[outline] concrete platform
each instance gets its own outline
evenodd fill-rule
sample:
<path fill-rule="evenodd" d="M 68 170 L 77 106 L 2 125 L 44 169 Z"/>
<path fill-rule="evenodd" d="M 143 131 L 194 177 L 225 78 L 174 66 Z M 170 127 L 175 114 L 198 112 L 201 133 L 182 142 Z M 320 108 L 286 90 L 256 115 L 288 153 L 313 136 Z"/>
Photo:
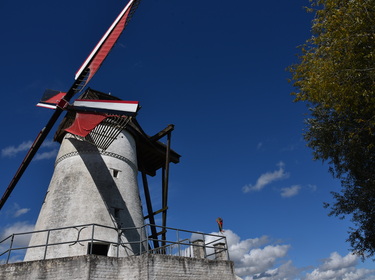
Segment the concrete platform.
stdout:
<path fill-rule="evenodd" d="M 109 279 L 118 280 L 122 279 L 182 280 L 195 280 L 199 279 L 208 280 L 234 280 L 239 279 L 234 273 L 233 261 L 211 260 L 174 256 L 149 254 L 143 254 L 143 255 L 120 258 L 92 255 L 52 259 L 47 260 L 31 261 L 0 265 L 0 279 L 15 280 L 53 279 L 54 280 L 79 279 Z"/>

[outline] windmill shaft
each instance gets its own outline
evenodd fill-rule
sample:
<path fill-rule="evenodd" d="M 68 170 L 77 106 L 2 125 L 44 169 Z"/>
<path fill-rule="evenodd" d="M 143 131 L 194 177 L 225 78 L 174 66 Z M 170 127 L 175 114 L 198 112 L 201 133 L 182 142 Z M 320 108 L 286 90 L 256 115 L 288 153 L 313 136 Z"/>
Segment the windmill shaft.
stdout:
<path fill-rule="evenodd" d="M 38 150 L 50 131 L 60 115 L 62 111 L 59 107 L 56 110 L 47 124 L 39 133 L 25 157 L 22 162 L 16 173 L 4 193 L 0 201 L 0 211 L 3 206 L 15 187 Z"/>
<path fill-rule="evenodd" d="M 13 178 L 4 193 L 0 201 L 0 211 L 7 200 L 30 163 L 40 147 L 47 136 L 60 116 L 64 109 L 58 106 L 57 106 L 55 111 L 46 125 L 39 133 L 25 157 L 22 162 Z M 75 81 L 69 90 L 66 94 L 64 100 L 69 101 L 74 95 L 78 90 L 87 72 L 87 71 L 81 74 L 79 78 Z"/>

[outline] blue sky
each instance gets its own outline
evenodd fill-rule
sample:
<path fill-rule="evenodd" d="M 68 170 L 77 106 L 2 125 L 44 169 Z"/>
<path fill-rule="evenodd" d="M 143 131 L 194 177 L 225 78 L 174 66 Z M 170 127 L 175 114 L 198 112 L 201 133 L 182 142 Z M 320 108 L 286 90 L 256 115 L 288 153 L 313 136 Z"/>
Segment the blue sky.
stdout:
<path fill-rule="evenodd" d="M 291 76 L 285 69 L 296 61 L 297 47 L 310 37 L 311 16 L 302 9 L 309 2 L 293 0 L 285 1 L 211 0 L 199 1 L 143 0 L 129 25 L 103 65 L 89 84 L 94 89 L 110 93 L 125 100 L 138 100 L 142 107 L 137 118 L 147 133 L 151 136 L 171 123 L 175 124 L 171 147 L 183 156 L 179 164 L 171 166 L 168 223 L 171 227 L 211 233 L 217 232 L 216 217 L 222 217 L 236 271 L 244 279 L 375 279 L 375 267 L 371 261 L 362 262 L 350 254 L 349 245 L 345 242 L 350 221 L 327 216 L 328 210 L 323 208 L 323 202 L 332 202 L 330 192 L 340 190 L 340 183 L 329 175 L 327 165 L 312 160 L 312 155 L 302 138 L 306 105 L 292 103 L 292 87 L 286 80 Z M 46 88 L 66 91 L 73 82 L 75 73 L 105 31 L 127 2 L 116 0 L 21 1 L 0 1 L 1 53 L 2 133 L 0 144 L 0 192 L 4 191 L 26 153 L 27 149 L 53 112 L 35 106 Z M 14 231 L 31 229 L 35 222 L 51 176 L 58 145 L 52 142 L 52 133 L 30 166 L 0 213 L 0 238 Z M 159 182 L 157 177 L 150 185 L 157 206 Z"/>

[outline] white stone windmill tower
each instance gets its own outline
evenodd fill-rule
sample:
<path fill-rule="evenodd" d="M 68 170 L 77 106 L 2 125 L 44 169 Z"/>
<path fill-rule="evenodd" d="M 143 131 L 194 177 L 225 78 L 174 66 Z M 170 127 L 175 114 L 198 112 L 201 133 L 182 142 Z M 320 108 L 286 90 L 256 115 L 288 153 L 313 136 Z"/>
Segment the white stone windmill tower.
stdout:
<path fill-rule="evenodd" d="M 148 244 L 139 243 L 145 239 L 146 233 L 140 229 L 144 224 L 144 220 L 137 179 L 139 170 L 142 174 L 145 197 L 148 213 L 146 217 L 151 224 L 155 224 L 154 214 L 147 184 L 147 175 L 154 175 L 158 169 L 163 169 L 163 208 L 157 213 L 163 213 L 162 224 L 166 227 L 166 221 L 169 163 L 177 163 L 180 156 L 170 149 L 170 137 L 173 126 L 171 125 L 156 135 L 151 137 L 145 134 L 135 118 L 138 108 L 138 102 L 123 101 L 113 96 L 87 88 L 73 103 L 69 104 L 70 99 L 77 93 L 81 92 L 98 69 L 122 32 L 141 0 L 130 0 L 76 74 L 74 83 L 67 93 L 48 91 L 39 106 L 55 109 L 55 112 L 46 126 L 39 134 L 7 189 L 0 202 L 0 210 L 40 146 L 63 111 L 68 111 L 55 134 L 55 140 L 62 143 L 55 164 L 55 169 L 34 231 L 44 231 L 34 233 L 25 257 L 26 261 L 84 255 L 89 252 L 109 256 L 127 256 L 140 254 Z M 38 246 L 46 241 L 50 244 L 57 244 L 46 249 Z M 168 136 L 167 146 L 158 141 L 162 136 Z M 158 239 L 158 234 L 155 227 L 151 227 L 153 239 Z M 78 238 L 89 242 L 70 242 Z M 128 244 L 119 248 L 119 242 Z M 154 245 L 158 247 L 158 242 L 154 240 Z M 47 228 L 54 230 L 46 232 Z M 101 225 L 96 227 L 90 225 Z"/>

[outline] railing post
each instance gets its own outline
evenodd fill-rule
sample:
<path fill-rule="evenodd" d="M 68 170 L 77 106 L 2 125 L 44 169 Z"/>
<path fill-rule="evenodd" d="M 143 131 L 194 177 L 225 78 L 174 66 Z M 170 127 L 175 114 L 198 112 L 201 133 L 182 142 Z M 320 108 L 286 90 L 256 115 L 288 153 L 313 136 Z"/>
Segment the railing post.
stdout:
<path fill-rule="evenodd" d="M 47 238 L 45 248 L 43 260 L 47 259 L 46 258 L 47 250 L 49 241 L 50 231 L 49 229 L 47 232 Z"/>
<path fill-rule="evenodd" d="M 142 241 L 143 243 L 142 236 L 142 227 L 140 228 L 136 228 L 136 229 L 138 232 L 140 238 L 139 239 L 139 255 L 143 254 L 142 253 Z"/>
<path fill-rule="evenodd" d="M 93 224 L 92 227 L 92 233 L 91 240 L 90 251 L 90 255 L 92 255 L 93 243 L 94 236 L 94 232 L 95 224 Z"/>
<path fill-rule="evenodd" d="M 142 238 L 145 238 L 143 242 L 144 246 L 144 253 L 147 252 L 148 245 L 147 234 L 146 225 L 143 225 L 142 228 Z"/>
<path fill-rule="evenodd" d="M 14 238 L 14 234 L 12 234 L 12 236 L 10 246 L 8 253 L 7 259 L 6 263 L 8 264 L 10 256 L 12 249 Z"/>
<path fill-rule="evenodd" d="M 180 253 L 181 252 L 180 247 L 179 230 L 177 228 L 176 232 L 178 245 L 178 256 L 181 256 Z"/>
<path fill-rule="evenodd" d="M 145 226 L 145 230 L 146 242 L 146 250 L 148 254 L 149 252 L 149 238 L 147 230 L 146 232 L 146 228 Z"/>
<path fill-rule="evenodd" d="M 122 229 L 120 228 L 121 229 L 117 229 L 118 240 L 117 241 L 117 259 L 119 256 L 119 250 L 121 241 L 121 237 Z"/>
<path fill-rule="evenodd" d="M 230 260 L 229 250 L 227 242 L 227 238 L 225 237 L 224 241 L 225 239 L 225 245 L 227 257 L 227 260 Z"/>

